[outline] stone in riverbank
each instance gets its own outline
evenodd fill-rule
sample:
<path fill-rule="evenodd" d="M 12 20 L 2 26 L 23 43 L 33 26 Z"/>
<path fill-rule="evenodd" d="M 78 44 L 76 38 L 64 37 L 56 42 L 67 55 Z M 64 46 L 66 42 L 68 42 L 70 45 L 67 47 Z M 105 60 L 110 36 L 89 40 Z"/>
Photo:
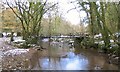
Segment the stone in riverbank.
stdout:
<path fill-rule="evenodd" d="M 11 50 L 9 50 L 5 53 L 7 54 L 11 54 L 8 56 L 4 56 L 3 59 L 3 70 L 14 70 L 15 69 L 26 70 L 30 69 L 29 65 L 31 57 L 35 52 L 37 50 L 33 49 L 29 48 L 31 49 L 13 49 L 13 51 Z"/>
<path fill-rule="evenodd" d="M 25 53 L 26 53 L 30 50 L 28 49 L 13 49 L 9 50 L 3 53 L 4 56 L 14 56 L 19 55 Z"/>
<path fill-rule="evenodd" d="M 30 69 L 29 65 L 31 56 L 33 55 L 36 50 L 31 48 L 27 49 L 23 49 L 17 48 L 5 42 L 9 39 L 7 39 L 7 40 L 3 38 L 0 38 L 0 50 L 2 54 L 0 54 L 1 55 L 3 55 L 0 62 L 3 64 L 0 66 L 1 68 L 2 66 L 2 70 L 18 70 L 16 69 L 25 70 L 29 70 Z"/>

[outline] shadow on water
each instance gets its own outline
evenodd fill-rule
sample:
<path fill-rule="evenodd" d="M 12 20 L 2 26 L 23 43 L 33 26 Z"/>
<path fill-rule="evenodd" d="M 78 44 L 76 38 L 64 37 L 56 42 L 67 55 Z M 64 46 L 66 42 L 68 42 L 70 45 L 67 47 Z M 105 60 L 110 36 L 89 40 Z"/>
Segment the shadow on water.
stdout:
<path fill-rule="evenodd" d="M 53 42 L 48 42 L 47 38 L 46 41 L 45 39 L 42 43 L 43 48 L 44 47 L 48 49 L 41 51 L 37 51 L 33 56 L 31 59 L 31 63 L 30 65 L 32 70 L 94 70 L 98 69 L 97 70 L 101 69 L 106 70 L 117 70 L 118 68 L 117 66 L 112 64 L 108 64 L 106 56 L 98 53 L 95 50 L 83 49 L 78 46 L 73 46 L 71 47 L 68 42 L 63 41 L 61 42 L 51 41 Z"/>

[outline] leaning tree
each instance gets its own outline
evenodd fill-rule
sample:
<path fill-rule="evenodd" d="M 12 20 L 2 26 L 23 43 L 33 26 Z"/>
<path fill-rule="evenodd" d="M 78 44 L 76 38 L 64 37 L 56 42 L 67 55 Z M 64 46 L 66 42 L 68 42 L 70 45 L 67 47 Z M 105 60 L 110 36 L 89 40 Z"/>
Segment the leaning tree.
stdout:
<path fill-rule="evenodd" d="M 27 43 L 33 44 L 37 44 L 39 36 L 39 35 L 41 28 L 41 21 L 45 13 L 51 9 L 51 8 L 56 7 L 54 6 L 58 4 L 59 3 L 54 3 L 52 4 L 47 1 L 49 0 L 44 0 L 36 1 L 38 0 L 32 1 L 27 1 L 15 0 L 12 2 L 11 2 L 7 0 L 6 0 L 5 4 L 9 6 L 9 8 L 13 11 L 17 18 L 19 18 L 20 22 L 21 22 L 22 30 L 22 34 L 24 41 L 25 39 Z M 47 5 L 50 4 L 52 5 Z M 15 10 L 16 9 L 18 10 Z"/>

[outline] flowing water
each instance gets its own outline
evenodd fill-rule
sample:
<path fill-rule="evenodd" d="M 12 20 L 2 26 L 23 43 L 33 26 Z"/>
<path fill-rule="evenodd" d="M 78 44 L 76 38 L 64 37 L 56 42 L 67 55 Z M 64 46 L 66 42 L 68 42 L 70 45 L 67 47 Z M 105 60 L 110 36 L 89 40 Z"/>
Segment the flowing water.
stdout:
<path fill-rule="evenodd" d="M 58 41 L 60 42 L 56 41 L 48 42 L 46 38 L 44 41 L 43 39 L 42 45 L 44 48 L 48 48 L 45 50 L 41 51 L 37 51 L 32 57 L 30 61 L 30 66 L 32 70 L 100 70 L 98 69 L 107 70 L 117 70 L 118 68 L 119 67 L 113 64 L 110 64 L 108 63 L 106 55 L 102 54 L 99 54 L 96 50 L 88 49 L 84 49 L 79 46 L 75 45 L 73 46 L 68 43 L 70 42 L 64 41 Z"/>

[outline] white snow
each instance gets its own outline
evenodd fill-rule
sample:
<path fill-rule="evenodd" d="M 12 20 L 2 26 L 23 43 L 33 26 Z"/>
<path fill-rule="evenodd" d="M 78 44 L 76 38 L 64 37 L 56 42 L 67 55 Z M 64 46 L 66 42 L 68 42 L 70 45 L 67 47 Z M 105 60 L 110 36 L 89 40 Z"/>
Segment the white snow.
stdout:
<path fill-rule="evenodd" d="M 69 40 L 69 43 L 73 43 L 75 42 L 71 40 L 70 42 Z"/>
<path fill-rule="evenodd" d="M 26 53 L 30 50 L 28 49 L 11 49 L 13 50 L 9 50 L 3 53 L 4 55 L 8 56 L 12 56 L 19 55 L 25 53 Z"/>
<path fill-rule="evenodd" d="M 94 38 L 99 38 L 100 37 L 101 39 L 102 35 L 101 33 L 96 35 L 95 34 Z"/>
<path fill-rule="evenodd" d="M 104 44 L 104 41 L 101 41 L 98 43 L 103 44 Z"/>
<path fill-rule="evenodd" d="M 114 42 L 114 40 L 110 40 L 110 42 Z"/>
<path fill-rule="evenodd" d="M 12 42 L 18 43 L 25 42 L 25 40 L 17 39 L 19 40 L 15 40 Z"/>
<path fill-rule="evenodd" d="M 44 42 L 48 42 L 49 40 L 50 39 L 46 38 L 42 40 Z"/>
<path fill-rule="evenodd" d="M 104 41 L 95 41 L 96 44 L 104 44 Z"/>

